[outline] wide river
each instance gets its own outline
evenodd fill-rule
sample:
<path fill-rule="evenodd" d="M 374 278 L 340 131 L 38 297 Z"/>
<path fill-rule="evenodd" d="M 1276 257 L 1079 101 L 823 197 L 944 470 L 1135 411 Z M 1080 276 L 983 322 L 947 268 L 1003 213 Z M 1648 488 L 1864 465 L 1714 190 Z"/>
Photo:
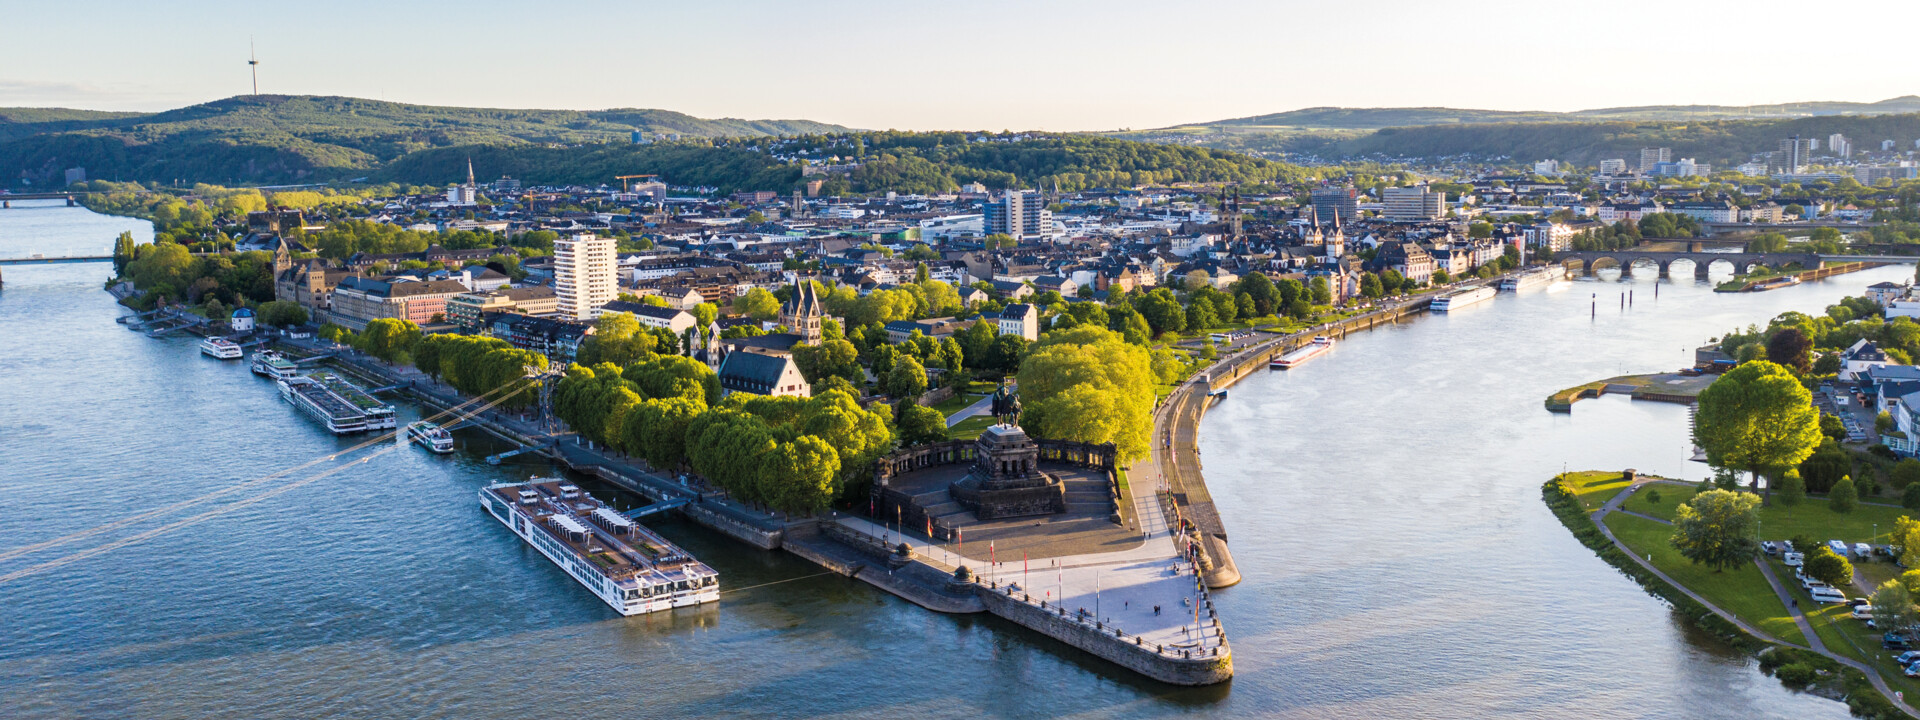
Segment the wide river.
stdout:
<path fill-rule="evenodd" d="M 474 493 L 488 483 L 556 472 L 542 462 L 484 463 L 502 445 L 463 431 L 460 454 L 440 458 L 411 447 L 337 470 L 324 456 L 351 446 L 296 413 L 242 364 L 201 357 L 190 338 L 151 339 L 114 322 L 123 312 L 102 289 L 107 266 L 5 266 L 0 301 L 0 717 L 264 718 L 769 717 L 1129 716 L 1846 718 L 1843 704 L 1786 691 L 1742 656 L 1687 629 L 1670 610 L 1575 542 L 1540 502 L 1540 483 L 1562 468 L 1626 468 L 1692 478 L 1685 407 L 1613 397 L 1579 403 L 1571 415 L 1546 413 L 1542 398 L 1560 388 L 1611 375 L 1682 367 L 1701 340 L 1788 310 L 1815 311 L 1874 282 L 1907 277 L 1912 267 L 1888 267 L 1764 294 L 1714 295 L 1704 283 L 1611 273 L 1353 336 L 1305 368 L 1250 377 L 1204 420 L 1202 452 L 1244 582 L 1215 596 L 1236 651 L 1237 678 L 1225 686 L 1184 690 L 1156 684 L 993 617 L 937 615 L 782 553 L 752 550 L 680 521 L 649 521 L 723 574 L 723 601 L 698 611 L 622 619 L 482 512 Z M 121 229 L 151 237 L 147 223 L 25 202 L 0 213 L 0 256 L 104 252 Z M 239 493 L 204 495 L 289 469 Z"/>

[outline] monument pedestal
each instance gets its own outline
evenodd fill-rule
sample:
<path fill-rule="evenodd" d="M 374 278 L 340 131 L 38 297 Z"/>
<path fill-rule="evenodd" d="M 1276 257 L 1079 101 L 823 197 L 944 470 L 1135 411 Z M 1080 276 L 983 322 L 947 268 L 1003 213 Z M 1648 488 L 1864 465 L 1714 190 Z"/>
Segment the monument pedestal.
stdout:
<path fill-rule="evenodd" d="M 1065 487 L 1061 480 L 1038 469 L 1038 445 L 1017 425 L 995 424 L 982 433 L 977 441 L 974 462 L 967 476 L 949 485 L 949 494 L 955 502 L 973 512 L 979 520 L 985 521 L 1005 518 L 1054 514 L 1066 512 Z"/>

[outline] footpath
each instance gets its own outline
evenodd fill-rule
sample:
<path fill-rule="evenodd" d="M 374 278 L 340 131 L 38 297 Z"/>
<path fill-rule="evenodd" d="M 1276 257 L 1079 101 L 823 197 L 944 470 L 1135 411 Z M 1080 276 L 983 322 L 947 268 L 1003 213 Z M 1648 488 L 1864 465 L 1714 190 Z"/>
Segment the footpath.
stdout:
<path fill-rule="evenodd" d="M 1617 512 L 1671 525 L 1667 520 L 1620 509 L 1621 504 L 1642 487 L 1650 484 L 1689 485 L 1668 480 L 1642 476 L 1589 515 L 1603 535 L 1635 563 L 1727 621 L 1753 636 L 1770 643 L 1810 651 L 1862 672 L 1882 695 L 1910 716 L 1920 718 L 1920 712 L 1908 704 L 1888 684 L 1876 668 L 1828 649 L 1821 640 L 1795 600 L 1765 561 L 1755 558 L 1755 563 L 1807 641 L 1805 645 L 1787 641 L 1766 632 L 1716 605 L 1665 573 L 1621 543 L 1604 522 L 1606 514 Z"/>

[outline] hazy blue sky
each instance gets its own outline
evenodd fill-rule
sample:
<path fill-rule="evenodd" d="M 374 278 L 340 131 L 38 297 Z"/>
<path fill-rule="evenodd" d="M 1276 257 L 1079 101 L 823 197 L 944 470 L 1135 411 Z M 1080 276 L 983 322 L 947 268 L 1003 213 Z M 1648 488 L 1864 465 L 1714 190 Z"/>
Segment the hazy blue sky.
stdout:
<path fill-rule="evenodd" d="M 574 2 L 27 2 L 0 2 L 0 105 L 145 110 L 176 107 L 248 92 L 247 38 L 258 40 L 263 93 L 346 95 L 439 105 L 563 108 L 654 107 L 707 117 L 806 118 L 866 128 L 1077 129 L 1143 128 L 1320 106 L 1445 106 L 1558 110 L 1645 104 L 1747 104 L 1810 100 L 1875 100 L 1920 92 L 1920 67 L 1904 34 L 1920 17 L 1920 2 L 1835 0 L 1824 2 L 1528 1 L 1100 2 Z"/>

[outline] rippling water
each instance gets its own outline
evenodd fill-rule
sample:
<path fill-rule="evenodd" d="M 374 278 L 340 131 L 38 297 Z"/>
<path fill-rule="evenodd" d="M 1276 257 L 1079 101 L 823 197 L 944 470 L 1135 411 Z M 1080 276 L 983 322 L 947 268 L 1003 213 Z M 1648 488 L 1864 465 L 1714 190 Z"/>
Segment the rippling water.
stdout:
<path fill-rule="evenodd" d="M 1228 686 L 1179 690 L 1154 684 L 995 618 L 938 616 L 783 554 L 754 551 L 678 521 L 648 521 L 720 571 L 727 591 L 718 607 L 623 620 L 481 512 L 473 494 L 486 483 L 556 472 L 541 462 L 488 466 L 479 458 L 503 446 L 462 431 L 462 453 L 441 458 L 407 447 L 274 496 L 197 520 L 212 502 L 0 562 L 0 574 L 66 559 L 72 562 L 0 584 L 0 717 L 299 717 L 760 716 L 1151 716 L 1185 713 L 1314 717 L 1845 717 L 1843 705 L 1785 691 L 1740 656 L 1688 632 L 1667 609 L 1573 541 L 1539 502 L 1539 484 L 1564 464 L 1699 476 L 1686 456 L 1684 407 L 1610 399 L 1580 402 L 1572 416 L 1546 414 L 1540 401 L 1554 389 L 1617 373 L 1678 367 L 1699 339 L 1789 309 L 1811 310 L 1909 269 L 1889 268 L 1762 295 L 1714 295 L 1686 280 L 1651 299 L 1652 278 L 1576 283 L 1355 336 L 1304 369 L 1249 378 L 1205 422 L 1202 449 L 1245 583 L 1215 595 L 1235 644 L 1238 677 Z M 150 339 L 117 324 L 102 265 L 4 266 L 0 329 L 0 554 L 205 494 L 349 447 L 294 411 L 240 363 L 202 358 L 189 338 Z M 54 206 L 0 210 L 0 256 L 104 250 L 123 228 L 150 238 L 146 223 Z M 1588 319 L 1588 293 L 1614 294 L 1633 287 L 1636 307 Z M 156 536 L 88 557 L 73 553 L 158 529 Z M 324 464 L 261 487 L 285 487 L 333 465 Z"/>

